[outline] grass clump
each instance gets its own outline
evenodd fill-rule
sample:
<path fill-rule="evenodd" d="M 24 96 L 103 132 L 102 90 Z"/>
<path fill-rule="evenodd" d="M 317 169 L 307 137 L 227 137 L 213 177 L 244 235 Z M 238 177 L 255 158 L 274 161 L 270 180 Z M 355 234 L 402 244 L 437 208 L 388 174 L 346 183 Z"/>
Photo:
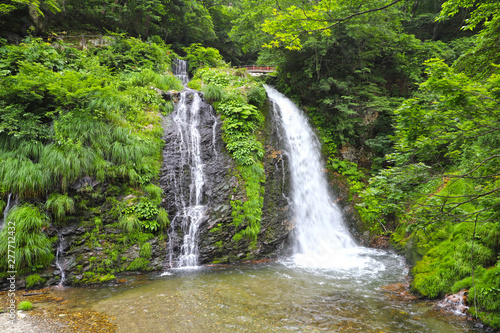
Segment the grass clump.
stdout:
<path fill-rule="evenodd" d="M 140 257 L 147 259 L 151 258 L 152 254 L 151 248 L 151 244 L 146 242 L 147 243 L 142 244 L 140 250 Z"/>
<path fill-rule="evenodd" d="M 121 229 L 128 233 L 134 233 L 140 231 L 141 227 L 141 224 L 139 220 L 136 215 L 121 215 L 119 219 L 118 224 Z"/>
<path fill-rule="evenodd" d="M 204 86 L 202 91 L 203 91 L 205 99 L 210 103 L 219 102 L 222 98 L 223 93 L 221 87 L 217 85 L 211 83 L 205 86 Z"/>
<path fill-rule="evenodd" d="M 55 218 L 56 222 L 63 222 L 68 213 L 72 213 L 75 209 L 74 200 L 66 194 L 53 193 L 49 197 L 45 205 L 47 210 L 51 212 Z"/>
<path fill-rule="evenodd" d="M 45 282 L 47 280 L 44 278 L 40 277 L 40 275 L 36 274 L 31 274 L 33 275 L 29 275 L 26 279 L 26 287 L 29 288 L 33 287 L 34 286 L 39 285 Z"/>
<path fill-rule="evenodd" d="M 147 267 L 149 263 L 149 261 L 143 258 L 139 257 L 139 258 L 134 259 L 127 268 L 126 270 L 131 271 L 142 271 L 147 270 Z"/>
<path fill-rule="evenodd" d="M 31 302 L 27 301 L 23 301 L 18 304 L 18 310 L 26 311 L 31 310 L 33 306 Z"/>
<path fill-rule="evenodd" d="M 48 217 L 37 207 L 31 204 L 14 207 L 8 214 L 6 221 L 11 222 L 15 225 L 15 246 L 16 250 L 15 257 L 15 269 L 19 274 L 23 274 L 37 270 L 46 266 L 53 260 L 54 256 L 52 252 L 52 244 L 50 240 L 42 230 L 48 226 Z M 9 271 L 8 260 L 7 261 L 9 246 L 8 240 L 9 236 L 9 223 L 0 231 L 0 267 L 1 271 Z"/>
<path fill-rule="evenodd" d="M 144 189 L 152 201 L 153 202 L 157 205 L 158 205 L 161 203 L 163 195 L 163 190 L 159 187 L 153 184 L 148 184 Z"/>

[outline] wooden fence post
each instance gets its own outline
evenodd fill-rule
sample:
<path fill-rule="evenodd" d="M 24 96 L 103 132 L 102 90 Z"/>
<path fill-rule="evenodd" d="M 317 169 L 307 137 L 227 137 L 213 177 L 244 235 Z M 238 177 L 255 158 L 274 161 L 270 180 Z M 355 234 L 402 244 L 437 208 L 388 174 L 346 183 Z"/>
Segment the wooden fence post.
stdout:
<path fill-rule="evenodd" d="M 85 37 L 82 33 L 81 37 L 82 36 L 81 40 L 81 44 L 82 50 L 85 50 L 86 48 L 86 44 Z"/>

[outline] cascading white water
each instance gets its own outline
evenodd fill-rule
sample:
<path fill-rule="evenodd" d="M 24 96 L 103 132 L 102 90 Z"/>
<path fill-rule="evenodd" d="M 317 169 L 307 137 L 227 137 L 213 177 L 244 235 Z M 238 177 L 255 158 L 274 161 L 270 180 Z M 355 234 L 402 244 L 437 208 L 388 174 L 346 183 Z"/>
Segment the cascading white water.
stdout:
<path fill-rule="evenodd" d="M 185 85 L 189 82 L 188 69 L 188 65 L 187 61 L 182 60 L 178 59 L 174 59 L 173 63 L 174 65 L 172 69 L 173 70 L 173 74 L 181 80 L 183 85 Z"/>
<path fill-rule="evenodd" d="M 214 115 L 212 117 L 213 121 L 212 130 L 212 135 L 213 151 L 216 158 L 216 160 L 218 156 L 216 144 L 217 142 L 216 136 L 217 128 L 218 123 L 217 118 L 214 113 Z"/>
<path fill-rule="evenodd" d="M 58 235 L 58 243 L 56 252 L 55 263 L 56 267 L 60 270 L 60 280 L 58 284 L 58 287 L 62 287 L 64 285 L 65 279 L 65 265 L 63 257 L 62 259 L 64 249 L 65 247 L 65 241 L 64 237 L 61 232 Z"/>
<path fill-rule="evenodd" d="M 273 88 L 266 86 L 266 90 L 270 99 L 273 103 L 273 111 L 280 124 L 286 144 L 287 155 L 289 159 L 292 189 L 292 203 L 296 236 L 294 260 L 297 265 L 308 267 L 345 269 L 384 269 L 377 263 L 364 255 L 371 250 L 357 246 L 345 226 L 341 212 L 330 192 L 326 178 L 320 152 L 320 144 L 303 112 L 290 100 Z"/>
<path fill-rule="evenodd" d="M 3 217 L 2 221 L 0 225 L 0 231 L 2 230 L 5 224 L 9 210 L 10 210 L 10 204 L 12 193 L 9 193 L 8 196 L 6 205 L 3 212 Z"/>
<path fill-rule="evenodd" d="M 183 91 L 175 110 L 172 119 L 177 128 L 179 146 L 178 148 L 181 154 L 180 162 L 181 166 L 189 166 L 190 175 L 189 184 L 189 197 L 188 201 L 184 200 L 181 191 L 182 185 L 186 179 L 175 179 L 175 183 L 178 184 L 181 194 L 181 198 L 177 204 L 178 208 L 177 215 L 172 219 L 169 235 L 170 242 L 169 251 L 170 267 L 192 267 L 197 266 L 199 254 L 197 240 L 197 231 L 203 219 L 206 210 L 206 206 L 202 204 L 203 195 L 203 188 L 205 181 L 205 176 L 203 171 L 204 165 L 201 156 L 201 138 L 198 128 L 200 125 L 200 113 L 202 100 L 198 94 L 194 91 L 188 89 Z M 178 258 L 174 258 L 174 253 L 172 240 L 175 239 L 175 233 L 180 225 L 184 236 L 180 254 Z"/>

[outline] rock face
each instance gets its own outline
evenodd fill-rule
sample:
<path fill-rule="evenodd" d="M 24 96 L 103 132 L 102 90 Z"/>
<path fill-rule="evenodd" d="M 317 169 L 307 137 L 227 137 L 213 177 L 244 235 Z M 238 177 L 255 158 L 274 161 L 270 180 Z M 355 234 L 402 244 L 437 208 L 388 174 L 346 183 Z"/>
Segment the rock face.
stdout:
<path fill-rule="evenodd" d="M 240 230 L 233 225 L 231 200 L 245 200 L 244 184 L 241 183 L 236 166 L 226 151 L 221 137 L 221 128 L 222 122 L 210 105 L 203 103 L 199 109 L 199 118 L 197 122 L 200 144 L 200 154 L 203 172 L 203 185 L 201 189 L 201 204 L 204 205 L 203 216 L 197 227 L 198 264 L 234 262 L 240 260 L 260 259 L 277 256 L 278 252 L 286 247 L 289 231 L 289 211 L 287 199 L 289 188 L 286 159 L 280 149 L 280 144 L 273 121 L 268 117 L 264 130 L 260 133 L 266 149 L 264 164 L 266 177 L 263 216 L 261 223 L 261 230 L 256 244 L 251 246 L 250 241 L 243 239 L 236 241 L 232 237 Z M 181 147 L 179 140 L 188 140 L 185 134 L 181 134 L 175 113 L 168 118 L 165 128 L 165 138 L 164 159 L 161 173 L 160 184 L 165 194 L 163 205 L 169 213 L 172 223 L 176 224 L 182 209 L 193 199 L 193 170 L 190 164 L 193 158 L 186 157 L 186 153 Z M 173 253 L 171 261 L 175 264 L 186 238 L 187 229 L 177 228 L 169 232 L 170 249 Z M 187 106 L 192 107 L 194 97 L 190 99 Z"/>

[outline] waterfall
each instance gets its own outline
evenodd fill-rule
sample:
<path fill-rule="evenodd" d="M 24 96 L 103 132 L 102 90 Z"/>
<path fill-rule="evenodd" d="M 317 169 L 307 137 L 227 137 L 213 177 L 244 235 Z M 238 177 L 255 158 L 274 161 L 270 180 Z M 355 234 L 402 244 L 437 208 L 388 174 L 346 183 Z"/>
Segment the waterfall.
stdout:
<path fill-rule="evenodd" d="M 63 235 L 60 231 L 60 233 L 58 233 L 58 241 L 56 253 L 55 262 L 56 267 L 60 270 L 60 280 L 58 284 L 58 287 L 62 287 L 64 285 L 65 279 L 65 263 L 63 258 L 62 260 L 63 253 L 66 243 Z"/>
<path fill-rule="evenodd" d="M 3 216 L 2 223 L 0 225 L 0 231 L 2 230 L 5 224 L 9 210 L 10 210 L 10 202 L 12 194 L 13 193 L 9 193 L 8 196 L 7 202 L 3 212 Z"/>
<path fill-rule="evenodd" d="M 199 130 L 201 124 L 203 105 L 201 98 L 197 92 L 186 88 L 180 95 L 180 99 L 171 117 L 175 129 L 175 133 L 171 140 L 175 146 L 171 150 L 170 154 L 180 154 L 179 158 L 165 156 L 165 160 L 178 161 L 178 165 L 170 165 L 167 175 L 170 179 L 170 183 L 174 184 L 176 194 L 175 205 L 177 213 L 172 220 L 169 232 L 168 258 L 170 267 L 197 267 L 199 255 L 197 233 L 199 227 L 205 217 L 206 207 L 203 203 L 203 191 L 205 182 L 204 165 L 202 158 L 201 136 Z M 183 237 L 179 255 L 176 258 L 175 249 L 179 230 L 181 230 Z"/>
<path fill-rule="evenodd" d="M 185 85 L 189 82 L 188 69 L 188 65 L 187 61 L 182 60 L 178 59 L 174 59 L 173 64 L 173 69 L 172 67 L 173 73 L 174 75 L 181 80 L 183 85 Z"/>
<path fill-rule="evenodd" d="M 320 143 L 303 113 L 293 102 L 271 87 L 266 86 L 266 90 L 273 105 L 273 113 L 279 125 L 286 147 L 286 153 L 289 159 L 292 189 L 292 195 L 293 219 L 295 226 L 294 260 L 297 265 L 309 267 L 348 269 L 367 267 L 368 262 L 373 261 L 362 254 L 370 250 L 357 246 L 345 226 L 341 212 L 329 190 L 320 151 Z"/>
<path fill-rule="evenodd" d="M 177 150 L 180 154 L 179 165 L 173 166 L 185 171 L 178 174 L 174 171 L 169 172 L 178 193 L 176 203 L 177 213 L 171 222 L 169 233 L 169 261 L 170 267 L 190 267 L 198 265 L 198 246 L 197 231 L 205 215 L 206 206 L 202 204 L 203 196 L 203 186 L 205 182 L 205 176 L 203 171 L 204 165 L 201 156 L 201 139 L 199 131 L 202 100 L 196 91 L 187 89 L 182 92 L 179 101 L 172 115 L 172 119 L 177 129 Z M 175 258 L 174 244 L 179 228 L 182 230 L 183 238 L 179 256 Z M 184 195 L 183 189 L 189 189 L 189 195 Z"/>

